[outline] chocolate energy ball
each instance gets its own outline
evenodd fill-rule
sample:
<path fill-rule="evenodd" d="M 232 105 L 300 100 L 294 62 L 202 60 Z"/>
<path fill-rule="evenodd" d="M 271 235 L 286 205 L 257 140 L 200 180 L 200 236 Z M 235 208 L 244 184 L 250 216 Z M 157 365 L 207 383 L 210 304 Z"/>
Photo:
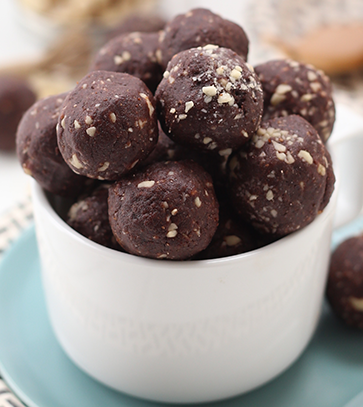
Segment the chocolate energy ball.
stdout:
<path fill-rule="evenodd" d="M 104 246 L 115 249 L 121 249 L 113 235 L 108 218 L 108 191 L 109 185 L 102 185 L 93 191 L 90 195 L 79 200 L 71 206 L 68 212 L 67 223 L 78 232 L 89 239 Z"/>
<path fill-rule="evenodd" d="M 247 58 L 249 41 L 243 29 L 238 25 L 215 14 L 209 10 L 201 8 L 197 8 L 190 11 L 185 14 L 178 15 L 165 25 L 164 31 L 160 32 L 158 60 L 164 69 L 173 56 L 182 51 L 200 46 L 204 46 L 210 44 L 215 44 L 226 48 L 230 48 L 242 57 L 246 62 Z"/>
<path fill-rule="evenodd" d="M 162 78 L 162 70 L 156 59 L 156 52 L 158 41 L 158 33 L 149 33 L 133 32 L 116 37 L 103 46 L 96 55 L 91 65 L 90 71 L 99 70 L 120 72 L 124 72 L 137 77 L 143 81 L 153 93 Z"/>
<path fill-rule="evenodd" d="M 257 76 L 250 65 L 245 63 L 241 57 L 231 50 L 213 45 L 208 45 L 202 48 L 194 48 L 181 52 L 173 57 L 155 94 L 159 115 L 159 119 L 165 133 L 177 143 L 197 149 L 217 152 L 223 150 L 236 149 L 246 143 L 257 129 L 261 120 L 263 108 L 263 93 Z"/>
<path fill-rule="evenodd" d="M 166 23 L 165 20 L 158 16 L 154 15 L 134 14 L 127 18 L 123 20 L 110 31 L 107 36 L 108 40 L 116 37 L 122 34 L 134 32 L 157 32 L 163 29 Z"/>
<path fill-rule="evenodd" d="M 0 79 L 0 150 L 15 150 L 15 145 L 16 133 L 17 127 L 25 111 L 33 105 L 36 100 L 36 96 L 30 88 L 28 83 L 24 80 L 19 78 L 8 76 L 2 76 Z"/>
<path fill-rule="evenodd" d="M 109 188 L 109 214 L 111 227 L 118 243 L 127 251 L 133 254 L 151 258 L 181 260 L 188 259 L 208 246 L 218 226 L 218 202 L 215 196 L 211 178 L 200 166 L 192 161 L 170 161 L 151 165 L 142 171 L 121 180 Z"/>
<path fill-rule="evenodd" d="M 158 133 L 154 99 L 152 94 L 141 80 L 126 73 L 115 73 L 103 71 L 94 71 L 85 76 L 68 95 L 63 104 L 62 110 L 58 120 L 57 131 L 59 149 L 68 165 L 77 173 L 93 178 L 103 180 L 116 180 L 136 166 L 141 161 L 153 150 L 157 142 Z"/>
<path fill-rule="evenodd" d="M 256 66 L 255 69 L 261 81 L 264 94 L 264 120 L 276 117 L 297 114 L 306 119 L 317 131 L 324 143 L 327 141 L 332 131 L 335 120 L 335 107 L 332 95 L 332 87 L 329 78 L 321 71 L 316 69 L 312 66 L 286 59 L 288 60 L 275 60 Z"/>
<path fill-rule="evenodd" d="M 293 115 L 270 120 L 262 123 L 261 127 L 254 136 L 246 149 L 242 149 L 231 156 L 228 165 L 230 184 L 230 193 L 233 205 L 241 217 L 252 224 L 260 232 L 277 236 L 284 236 L 301 228 L 313 221 L 328 203 L 333 190 L 335 179 L 329 154 L 316 131 L 306 120 L 299 116 Z"/>
<path fill-rule="evenodd" d="M 77 196 L 85 184 L 88 178 L 77 175 L 73 172 L 65 162 L 59 151 L 57 143 L 56 126 L 58 119 L 60 109 L 67 93 L 59 94 L 38 101 L 25 113 L 19 124 L 16 137 L 17 141 L 17 154 L 20 162 L 25 173 L 32 176 L 44 189 L 57 195 L 68 196 Z"/>
<path fill-rule="evenodd" d="M 356 328 L 363 329 L 363 236 L 359 235 L 348 239 L 339 245 L 332 255 L 331 260 L 327 286 L 327 297 L 334 313 L 348 325 Z"/>

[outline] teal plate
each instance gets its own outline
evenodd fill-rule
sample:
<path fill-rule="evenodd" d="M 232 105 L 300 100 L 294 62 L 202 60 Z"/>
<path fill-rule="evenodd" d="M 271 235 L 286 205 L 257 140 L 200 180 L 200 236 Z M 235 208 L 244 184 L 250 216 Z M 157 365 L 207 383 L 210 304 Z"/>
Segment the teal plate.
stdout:
<path fill-rule="evenodd" d="M 0 370 L 4 378 L 15 393 L 30 407 L 155 407 L 159 404 L 133 398 L 105 387 L 86 375 L 71 362 L 59 346 L 53 333 L 47 317 L 41 283 L 39 258 L 33 226 L 24 233 L 8 252 L 0 265 Z M 327 306 L 324 306 L 322 316 L 317 330 L 308 348 L 294 365 L 277 378 L 259 389 L 242 396 L 210 405 L 228 407 L 342 407 L 359 393 L 363 388 L 363 333 L 346 328 L 332 316 Z M 358 232 L 363 229 L 363 220 L 362 219 L 337 232 L 334 237 L 333 246 L 347 236 Z"/>

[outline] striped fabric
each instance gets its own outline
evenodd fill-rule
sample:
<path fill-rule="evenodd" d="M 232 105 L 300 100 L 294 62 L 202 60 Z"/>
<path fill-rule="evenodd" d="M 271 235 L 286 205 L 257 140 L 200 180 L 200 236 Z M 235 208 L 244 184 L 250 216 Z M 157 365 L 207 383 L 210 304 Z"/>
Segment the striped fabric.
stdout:
<path fill-rule="evenodd" d="M 17 205 L 11 210 L 0 216 L 0 261 L 5 252 L 18 237 L 25 228 L 29 226 L 33 218 L 31 201 L 29 197 Z M 0 377 L 0 407 L 23 407 L 24 405 L 12 392 Z"/>
<path fill-rule="evenodd" d="M 18 398 L 14 395 L 4 382 L 4 381 L 0 379 L 0 406 L 3 407 L 22 407 L 25 405 L 24 404 L 20 402 Z"/>
<path fill-rule="evenodd" d="M 32 211 L 32 206 L 31 201 L 29 196 L 28 198 L 14 207 L 14 208 L 2 215 L 0 213 L 0 260 L 4 253 L 18 237 L 23 230 L 30 224 L 33 218 Z"/>

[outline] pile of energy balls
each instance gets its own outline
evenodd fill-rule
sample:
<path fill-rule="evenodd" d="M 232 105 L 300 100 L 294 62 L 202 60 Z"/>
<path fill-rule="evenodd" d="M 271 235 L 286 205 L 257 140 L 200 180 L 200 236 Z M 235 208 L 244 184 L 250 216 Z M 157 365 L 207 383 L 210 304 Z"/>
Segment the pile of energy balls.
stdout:
<path fill-rule="evenodd" d="M 331 84 L 325 74 L 311 66 L 289 60 L 275 60 L 253 67 L 247 61 L 249 40 L 241 27 L 205 9 L 194 9 L 169 21 L 161 31 L 124 33 L 112 39 L 101 48 L 95 57 L 88 73 L 71 92 L 41 100 L 32 105 L 20 122 L 17 133 L 17 153 L 24 171 L 35 178 L 43 188 L 53 194 L 75 198 L 66 222 L 78 232 L 97 243 L 133 254 L 150 258 L 176 260 L 217 258 L 242 253 L 270 243 L 309 224 L 327 205 L 333 190 L 335 179 L 330 156 L 325 146 L 333 128 L 335 113 Z"/>

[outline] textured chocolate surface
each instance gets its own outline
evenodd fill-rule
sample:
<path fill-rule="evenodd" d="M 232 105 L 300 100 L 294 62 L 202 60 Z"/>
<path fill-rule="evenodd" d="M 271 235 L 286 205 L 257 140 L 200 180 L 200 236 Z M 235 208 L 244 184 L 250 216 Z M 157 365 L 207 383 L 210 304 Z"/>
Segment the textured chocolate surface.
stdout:
<path fill-rule="evenodd" d="M 103 185 L 96 189 L 88 196 L 82 198 L 72 205 L 68 212 L 67 222 L 71 227 L 84 236 L 93 241 L 107 247 L 120 250 L 121 249 L 113 235 L 109 222 L 108 213 L 108 185 Z"/>
<path fill-rule="evenodd" d="M 155 94 L 159 115 L 159 119 L 165 133 L 176 142 L 191 147 L 209 151 L 228 153 L 246 143 L 258 127 L 262 116 L 263 106 L 263 95 L 260 83 L 251 66 L 245 63 L 241 57 L 229 49 L 216 46 L 209 45 L 202 48 L 194 48 L 178 53 L 169 63 L 163 79 L 159 85 Z"/>
<path fill-rule="evenodd" d="M 211 178 L 200 166 L 192 161 L 168 162 L 153 164 L 142 171 L 121 180 L 113 185 L 109 190 L 109 212 L 111 228 L 119 244 L 127 251 L 134 254 L 150 258 L 182 260 L 189 258 L 207 247 L 215 233 L 218 223 L 218 203 L 215 196 Z"/>
<path fill-rule="evenodd" d="M 191 48 L 213 44 L 232 49 L 246 61 L 247 59 L 249 41 L 243 29 L 238 25 L 215 14 L 209 10 L 201 8 L 197 8 L 189 11 L 185 14 L 178 15 L 165 25 L 164 32 L 160 32 L 159 47 L 159 53 L 158 58 L 161 65 L 165 68 L 173 56 L 180 52 Z"/>
<path fill-rule="evenodd" d="M 230 183 L 230 192 L 233 204 L 239 215 L 263 233 L 283 236 L 301 228 L 312 222 L 328 203 L 334 187 L 334 175 L 329 154 L 316 131 L 306 120 L 299 116 L 293 115 L 270 120 L 262 123 L 261 127 L 254 136 L 246 149 L 242 149 L 232 155 L 228 164 Z"/>
<path fill-rule="evenodd" d="M 321 71 L 309 65 L 286 59 L 288 60 L 273 60 L 254 67 L 260 79 L 264 93 L 264 120 L 276 117 L 297 114 L 305 118 L 317 131 L 324 143 L 327 141 L 332 131 L 335 120 L 335 107 L 332 95 L 332 87 L 329 78 Z"/>
<path fill-rule="evenodd" d="M 28 83 L 24 80 L 19 78 L 7 76 L 2 76 L 0 79 L 0 150 L 15 150 L 15 144 L 17 127 L 23 115 L 27 109 L 31 107 L 36 100 L 36 96 L 30 88 Z"/>
<path fill-rule="evenodd" d="M 184 150 L 184 148 L 178 145 L 174 142 L 165 134 L 158 122 L 158 141 L 154 149 L 146 159 L 140 165 L 140 167 L 144 167 L 157 162 L 172 160 L 180 160 L 179 156 L 175 151 Z M 185 158 L 190 158 L 188 157 L 182 157 Z"/>
<path fill-rule="evenodd" d="M 137 77 L 143 81 L 153 93 L 162 78 L 162 69 L 156 58 L 156 51 L 158 43 L 158 33 L 148 33 L 134 32 L 116 37 L 103 46 L 96 55 L 90 67 L 90 71 L 99 70 L 119 72 L 124 72 Z"/>
<path fill-rule="evenodd" d="M 217 194 L 221 191 L 225 194 L 225 186 L 227 182 L 226 166 L 229 154 L 229 150 L 220 152 L 222 154 L 195 150 L 175 143 L 167 136 L 165 134 L 159 124 L 159 135 L 158 142 L 154 150 L 140 166 L 141 167 L 157 162 L 171 160 L 177 161 L 189 159 L 194 161 L 203 167 L 212 177 L 215 190 Z"/>
<path fill-rule="evenodd" d="M 332 255 L 331 260 L 328 278 L 327 291 L 327 296 L 330 304 L 335 314 L 348 325 L 356 328 L 363 329 L 363 236 L 359 235 L 348 239 L 339 245 Z"/>
<path fill-rule="evenodd" d="M 73 172 L 65 162 L 59 151 L 57 143 L 56 126 L 58 119 L 60 109 L 67 94 L 54 95 L 41 100 L 32 105 L 24 115 L 19 125 L 17 132 L 17 154 L 21 165 L 25 173 L 32 176 L 44 189 L 55 194 L 65 196 L 74 196 L 78 195 L 87 181 L 87 178 L 78 175 Z"/>
<path fill-rule="evenodd" d="M 74 171 L 82 175 L 103 180 L 116 180 L 136 166 L 141 161 L 147 157 L 157 143 L 157 121 L 153 96 L 142 80 L 127 74 L 102 71 L 94 71 L 85 76 L 68 95 L 64 102 L 57 126 L 58 145 L 63 158 Z"/>
<path fill-rule="evenodd" d="M 227 201 L 220 201 L 219 224 L 216 232 L 207 248 L 196 255 L 195 259 L 210 259 L 226 257 L 243 253 L 253 250 L 260 246 L 259 236 L 255 230 L 248 224 L 240 220 Z"/>

